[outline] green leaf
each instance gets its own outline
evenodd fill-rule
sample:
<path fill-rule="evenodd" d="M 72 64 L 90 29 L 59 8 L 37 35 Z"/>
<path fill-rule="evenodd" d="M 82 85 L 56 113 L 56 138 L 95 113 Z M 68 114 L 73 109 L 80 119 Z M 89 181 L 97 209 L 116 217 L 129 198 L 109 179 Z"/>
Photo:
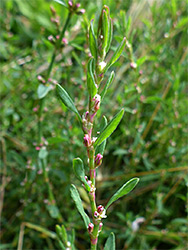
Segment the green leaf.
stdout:
<path fill-rule="evenodd" d="M 102 101 L 106 93 L 108 88 L 109 88 L 109 86 L 112 82 L 115 76 L 115 75 L 114 71 L 112 71 L 107 81 L 107 83 L 106 83 L 104 88 L 101 93 L 101 101 Z"/>
<path fill-rule="evenodd" d="M 124 36 L 123 40 L 119 46 L 116 50 L 108 63 L 105 68 L 104 72 L 106 72 L 108 68 L 112 66 L 119 58 L 121 56 L 121 52 L 122 53 L 126 43 L 126 39 Z"/>
<path fill-rule="evenodd" d="M 91 97 L 92 98 L 97 94 L 97 90 L 98 88 L 95 82 L 94 73 L 93 75 L 94 62 L 94 58 L 91 58 L 88 63 L 87 76 L 87 85 L 89 94 Z"/>
<path fill-rule="evenodd" d="M 74 241 L 75 243 L 75 231 L 73 228 L 71 232 L 71 236 L 70 243 L 71 241 L 72 250 L 75 250 Z"/>
<path fill-rule="evenodd" d="M 61 241 L 65 243 L 66 245 L 67 242 L 68 237 L 67 239 L 67 233 L 65 228 L 63 224 L 61 227 L 58 225 L 56 225 L 56 231 Z"/>
<path fill-rule="evenodd" d="M 96 40 L 94 31 L 93 26 L 93 20 L 91 20 L 91 22 L 89 32 L 89 47 L 92 55 L 97 61 L 97 42 Z"/>
<path fill-rule="evenodd" d="M 47 157 L 48 153 L 46 149 L 45 148 L 41 148 L 39 152 L 39 158 L 41 159 L 45 159 Z"/>
<path fill-rule="evenodd" d="M 124 109 L 121 109 L 116 115 L 105 128 L 100 135 L 93 145 L 95 149 L 98 146 L 113 133 L 115 129 L 116 129 L 122 118 L 124 113 Z"/>
<path fill-rule="evenodd" d="M 70 189 L 71 193 L 71 196 L 75 203 L 77 208 L 83 219 L 86 227 L 87 229 L 89 222 L 90 224 L 90 220 L 88 216 L 85 212 L 83 208 L 82 202 L 80 198 L 80 196 L 75 186 L 72 184 Z"/>
<path fill-rule="evenodd" d="M 106 49 L 106 52 L 107 54 L 110 48 L 113 35 L 113 25 L 112 20 L 110 17 L 109 26 L 108 37 L 108 41 Z"/>
<path fill-rule="evenodd" d="M 42 227 L 39 225 L 33 224 L 28 222 L 24 222 L 25 226 L 29 228 L 33 229 L 39 232 L 40 232 L 47 237 L 49 237 L 53 239 L 57 239 L 57 237 L 56 233 L 55 233 L 51 231 L 46 229 L 47 228 Z"/>
<path fill-rule="evenodd" d="M 123 185 L 111 198 L 107 204 L 105 208 L 106 209 L 114 202 L 123 196 L 127 194 L 135 187 L 139 180 L 139 178 L 134 178 L 130 180 Z"/>
<path fill-rule="evenodd" d="M 100 153 L 102 156 L 104 153 L 104 152 L 106 144 L 106 140 L 104 140 L 96 149 L 96 154 Z M 103 116 L 103 119 L 100 126 L 100 131 L 102 131 L 107 125 L 107 120 L 105 116 Z"/>
<path fill-rule="evenodd" d="M 61 249 L 62 250 L 66 250 L 66 248 L 63 243 L 59 240 L 58 239 L 58 243 Z"/>
<path fill-rule="evenodd" d="M 87 190 L 88 191 L 90 191 L 90 187 L 87 182 L 85 178 L 85 172 L 83 162 L 80 158 L 75 158 L 73 161 L 73 169 L 76 176 L 82 183 L 84 183 Z"/>
<path fill-rule="evenodd" d="M 37 92 L 38 98 L 41 99 L 45 97 L 52 88 L 51 85 L 48 86 L 41 84 L 38 86 Z"/>
<path fill-rule="evenodd" d="M 57 93 L 61 100 L 64 104 L 68 108 L 72 111 L 77 114 L 78 117 L 80 122 L 82 122 L 81 116 L 80 115 L 74 104 L 74 103 L 69 95 L 65 90 L 65 89 L 58 84 L 57 83 L 56 88 Z"/>
<path fill-rule="evenodd" d="M 109 27 L 108 16 L 106 10 L 103 10 L 102 17 L 102 32 L 103 38 L 102 43 L 103 55 L 105 58 L 106 53 L 106 49 L 108 42 Z"/>
<path fill-rule="evenodd" d="M 68 8 L 67 4 L 62 0 L 53 0 L 56 2 L 67 8 Z"/>
<path fill-rule="evenodd" d="M 108 238 L 105 244 L 104 249 L 105 250 L 115 250 L 115 236 L 113 232 L 112 231 Z"/>

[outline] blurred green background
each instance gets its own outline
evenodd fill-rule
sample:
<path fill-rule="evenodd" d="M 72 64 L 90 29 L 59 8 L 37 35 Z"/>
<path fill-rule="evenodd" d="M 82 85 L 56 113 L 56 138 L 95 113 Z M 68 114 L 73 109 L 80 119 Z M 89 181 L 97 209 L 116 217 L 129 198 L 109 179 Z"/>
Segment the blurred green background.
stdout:
<path fill-rule="evenodd" d="M 109 5 L 114 23 L 114 35 L 111 51 L 115 49 L 125 35 L 132 46 L 133 53 L 125 49 L 120 59 L 114 66 L 116 77 L 102 105 L 98 116 L 99 122 L 103 114 L 110 120 L 123 106 L 126 112 L 122 121 L 112 136 L 108 140 L 102 166 L 98 169 L 97 182 L 97 204 L 106 204 L 111 195 L 126 181 L 133 177 L 140 177 L 140 182 L 134 191 L 111 206 L 108 212 L 108 218 L 104 220 L 104 228 L 99 239 L 99 249 L 103 249 L 104 243 L 111 231 L 115 232 L 117 249 L 149 250 L 153 249 L 186 249 L 188 240 L 187 201 L 188 172 L 187 155 L 187 113 L 188 101 L 186 97 L 187 71 L 187 26 L 188 22 L 187 11 L 188 2 L 179 0 L 164 1 L 144 0 L 90 1 L 80 0 L 81 7 L 87 10 L 83 16 L 74 15 L 65 36 L 69 42 L 57 56 L 51 76 L 65 88 L 74 100 L 81 114 L 86 111 L 87 100 L 86 71 L 89 51 L 87 40 L 89 22 L 93 17 L 97 22 L 101 8 L 105 4 Z M 76 157 L 86 158 L 86 153 L 82 141 L 83 135 L 76 116 L 59 103 L 54 90 L 50 91 L 45 98 L 45 107 L 42 117 L 42 132 L 47 145 L 47 167 L 50 183 L 56 202 L 55 206 L 49 207 L 47 187 L 41 170 L 37 163 L 38 152 L 35 148 L 38 136 L 38 122 L 37 113 L 32 110 L 40 104 L 37 94 L 38 75 L 45 75 L 53 52 L 53 46 L 48 40 L 48 35 L 58 36 L 56 26 L 51 20 L 50 4 L 54 7 L 60 17 L 60 26 L 64 25 L 68 11 L 61 5 L 49 0 L 2 0 L 0 12 L 1 30 L 0 36 L 1 104 L 1 181 L 0 211 L 1 219 L 1 249 L 60 249 L 54 238 L 55 225 L 63 223 L 69 232 L 74 228 L 76 236 L 75 243 L 77 249 L 89 249 L 89 239 L 83 223 L 70 196 L 70 184 L 74 183 L 79 189 L 85 209 L 88 207 L 88 198 L 74 175 L 72 168 L 72 160 Z M 63 218 L 56 217 L 57 206 Z M 137 65 L 136 70 L 129 66 L 134 61 Z M 140 218 L 144 218 L 144 223 L 137 223 Z"/>

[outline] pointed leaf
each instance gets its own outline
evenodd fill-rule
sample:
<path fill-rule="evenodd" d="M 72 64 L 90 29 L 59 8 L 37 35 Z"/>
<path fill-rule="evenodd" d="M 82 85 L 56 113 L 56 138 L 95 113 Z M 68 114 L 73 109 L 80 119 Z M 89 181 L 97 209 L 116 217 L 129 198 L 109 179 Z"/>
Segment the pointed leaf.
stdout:
<path fill-rule="evenodd" d="M 105 72 L 106 72 L 108 68 L 114 64 L 119 58 L 121 56 L 121 52 L 122 53 L 126 43 L 126 39 L 124 36 L 123 40 L 119 46 L 114 53 L 110 60 L 105 68 Z"/>
<path fill-rule="evenodd" d="M 92 98 L 97 94 L 97 90 L 98 88 L 95 82 L 94 73 L 93 74 L 94 62 L 94 58 L 91 58 L 88 63 L 87 76 L 87 85 L 89 94 L 91 97 Z"/>
<path fill-rule="evenodd" d="M 115 76 L 115 75 L 114 71 L 112 71 L 107 81 L 107 83 L 106 83 L 104 88 L 101 93 L 101 102 L 104 97 L 106 93 L 109 86 L 113 80 Z"/>
<path fill-rule="evenodd" d="M 109 27 L 108 16 L 106 10 L 103 10 L 102 17 L 102 36 L 103 34 L 102 43 L 103 55 L 105 58 L 106 52 L 106 48 L 108 43 Z"/>
<path fill-rule="evenodd" d="M 97 42 L 96 40 L 94 31 L 93 26 L 93 20 L 91 20 L 91 22 L 89 32 L 89 47 L 92 55 L 97 61 Z"/>
<path fill-rule="evenodd" d="M 75 158 L 73 161 L 73 166 L 74 172 L 77 178 L 83 183 L 84 183 L 87 190 L 88 191 L 90 191 L 90 187 L 87 182 L 85 178 L 85 172 L 83 162 L 80 158 Z"/>
<path fill-rule="evenodd" d="M 100 135 L 93 145 L 95 149 L 98 145 L 99 145 L 112 134 L 117 127 L 120 122 L 122 118 L 124 113 L 124 109 L 123 109 L 119 111 L 116 115 L 105 128 Z"/>
<path fill-rule="evenodd" d="M 68 8 L 67 4 L 62 0 L 53 0 L 56 2 L 62 5 L 67 8 Z"/>
<path fill-rule="evenodd" d="M 111 198 L 107 204 L 105 208 L 106 209 L 114 202 L 123 196 L 127 194 L 136 186 L 139 181 L 139 178 L 134 178 L 130 180 L 123 185 Z"/>
<path fill-rule="evenodd" d="M 113 25 L 112 20 L 110 17 L 109 24 L 108 39 L 108 41 L 106 49 L 106 52 L 107 54 L 110 48 L 113 35 Z"/>
<path fill-rule="evenodd" d="M 77 208 L 83 219 L 86 227 L 87 229 L 89 222 L 90 224 L 90 220 L 88 216 L 85 212 L 83 207 L 82 202 L 80 198 L 80 196 L 75 186 L 72 184 L 70 189 L 71 193 L 71 196 L 75 203 Z"/>
<path fill-rule="evenodd" d="M 115 250 L 115 236 L 113 232 L 112 231 L 108 238 L 105 244 L 104 250 Z"/>
<path fill-rule="evenodd" d="M 44 98 L 48 93 L 51 89 L 52 91 L 52 89 L 51 85 L 48 86 L 41 84 L 38 86 L 37 92 L 39 100 L 40 99 Z"/>
<path fill-rule="evenodd" d="M 65 89 L 58 84 L 57 83 L 56 88 L 57 93 L 61 100 L 64 104 L 66 106 L 72 111 L 77 114 L 77 115 L 79 119 L 81 123 L 82 121 L 81 117 L 80 115 L 74 104 L 74 103 L 69 95 L 65 90 Z"/>
<path fill-rule="evenodd" d="M 67 233 L 65 228 L 63 224 L 61 227 L 58 225 L 56 225 L 56 231 L 58 235 L 62 242 L 64 242 L 66 245 L 67 241 Z"/>
<path fill-rule="evenodd" d="M 100 153 L 102 156 L 104 153 L 104 152 L 106 144 L 106 140 L 104 140 L 96 149 L 96 155 Z M 101 123 L 100 130 L 101 132 L 107 125 L 107 120 L 105 116 L 103 116 L 103 119 Z"/>

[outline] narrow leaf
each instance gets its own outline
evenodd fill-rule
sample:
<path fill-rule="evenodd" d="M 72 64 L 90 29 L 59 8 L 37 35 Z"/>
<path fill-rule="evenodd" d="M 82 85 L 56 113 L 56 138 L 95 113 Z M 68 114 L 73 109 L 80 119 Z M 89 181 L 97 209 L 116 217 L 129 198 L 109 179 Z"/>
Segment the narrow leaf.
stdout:
<path fill-rule="evenodd" d="M 62 236 L 64 239 L 66 243 L 67 241 L 68 237 L 67 239 L 67 233 L 65 228 L 63 224 L 61 227 Z"/>
<path fill-rule="evenodd" d="M 80 198 L 80 196 L 75 186 L 72 184 L 70 189 L 71 193 L 71 196 L 74 201 L 76 206 L 84 221 L 86 227 L 87 229 L 89 222 L 90 224 L 90 220 L 88 216 L 85 212 L 83 207 L 82 202 Z"/>
<path fill-rule="evenodd" d="M 64 1 L 62 0 L 53 0 L 56 2 L 67 8 L 68 8 L 68 7 Z"/>
<path fill-rule="evenodd" d="M 113 232 L 111 232 L 105 244 L 104 249 L 105 250 L 115 250 L 115 236 Z"/>
<path fill-rule="evenodd" d="M 97 61 L 97 42 L 96 40 L 94 31 L 93 26 L 93 20 L 91 20 L 91 22 L 89 32 L 89 47 L 92 55 Z"/>
<path fill-rule="evenodd" d="M 80 158 L 75 158 L 73 161 L 73 166 L 74 172 L 77 178 L 83 183 L 84 183 L 87 190 L 88 191 L 90 191 L 90 188 L 85 178 L 85 172 L 83 162 Z"/>
<path fill-rule="evenodd" d="M 130 180 L 123 185 L 111 198 L 107 204 L 105 208 L 106 209 L 114 202 L 123 196 L 127 194 L 131 191 L 132 191 L 134 187 L 135 187 L 139 180 L 139 178 L 134 178 Z"/>
<path fill-rule="evenodd" d="M 104 88 L 101 93 L 101 99 L 102 101 L 106 93 L 108 88 L 109 88 L 109 86 L 113 80 L 115 75 L 114 71 L 112 71 L 107 81 L 107 83 L 106 83 Z"/>
<path fill-rule="evenodd" d="M 124 47 L 126 43 L 126 39 L 124 36 L 123 40 L 119 46 L 114 53 L 110 60 L 105 68 L 105 73 L 107 69 L 111 66 L 118 60 L 121 55 L 121 54 L 123 51 Z"/>
<path fill-rule="evenodd" d="M 103 54 L 105 57 L 106 53 L 106 49 L 108 42 L 109 26 L 107 13 L 104 9 L 102 15 L 102 31 L 103 39 L 102 37 L 103 41 L 102 44 Z"/>
<path fill-rule="evenodd" d="M 67 235 L 66 230 L 63 224 L 61 228 L 59 225 L 56 225 L 56 232 L 58 235 L 61 241 L 65 243 L 66 245 L 67 241 Z"/>
<path fill-rule="evenodd" d="M 88 63 L 87 78 L 87 85 L 89 94 L 91 97 L 92 98 L 96 95 L 98 87 L 97 86 L 95 82 L 94 73 L 93 74 L 94 62 L 94 58 L 91 58 Z"/>
<path fill-rule="evenodd" d="M 81 117 L 73 102 L 71 98 L 67 92 L 66 93 L 65 89 L 58 84 L 57 83 L 56 88 L 57 93 L 61 100 L 64 104 L 66 106 L 72 111 L 77 114 L 77 115 L 79 119 L 81 123 L 82 121 Z"/>
<path fill-rule="evenodd" d="M 39 225 L 33 224 L 28 222 L 24 222 L 25 226 L 29 228 L 33 229 L 39 232 L 40 232 L 47 237 L 49 237 L 53 239 L 57 239 L 57 237 L 56 233 L 55 233 L 51 231 L 46 229 L 47 228 L 42 227 Z"/>
<path fill-rule="evenodd" d="M 59 245 L 61 249 L 62 250 L 66 250 L 66 248 L 63 243 L 59 240 L 58 241 Z"/>
<path fill-rule="evenodd" d="M 112 134 L 117 127 L 120 122 L 122 118 L 124 113 L 124 109 L 123 109 L 119 111 L 116 115 L 105 128 L 102 132 L 98 138 L 95 142 L 94 144 L 94 148 L 95 148 L 99 145 Z"/>
<path fill-rule="evenodd" d="M 109 26 L 108 37 L 108 41 L 106 49 L 106 52 L 107 54 L 110 48 L 113 35 L 113 25 L 112 20 L 110 17 Z"/>
<path fill-rule="evenodd" d="M 106 140 L 104 140 L 96 149 L 96 154 L 100 153 L 102 156 L 104 153 L 104 152 L 106 144 Z M 100 130 L 101 132 L 107 125 L 107 120 L 105 116 L 103 116 L 103 119 L 101 123 Z"/>

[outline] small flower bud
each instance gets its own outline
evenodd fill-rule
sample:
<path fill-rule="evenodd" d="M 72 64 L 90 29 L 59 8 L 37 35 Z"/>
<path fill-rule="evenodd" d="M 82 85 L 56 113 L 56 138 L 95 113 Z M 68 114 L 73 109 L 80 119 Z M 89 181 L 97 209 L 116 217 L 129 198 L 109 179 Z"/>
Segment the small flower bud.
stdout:
<path fill-rule="evenodd" d="M 72 1 L 68 1 L 68 5 L 72 7 L 73 5 Z"/>
<path fill-rule="evenodd" d="M 49 36 L 48 37 L 48 41 L 49 41 L 54 44 L 55 42 L 55 38 L 51 35 Z"/>
<path fill-rule="evenodd" d="M 37 76 L 38 81 L 43 82 L 41 83 L 45 83 L 45 82 L 44 78 L 40 75 Z"/>
<path fill-rule="evenodd" d="M 99 217 L 99 214 L 96 210 L 94 213 L 94 217 L 97 218 Z"/>
<path fill-rule="evenodd" d="M 91 222 L 90 224 L 89 222 L 88 229 L 89 234 L 91 234 L 93 231 L 94 226 Z"/>
<path fill-rule="evenodd" d="M 33 112 L 37 112 L 39 107 L 37 106 L 33 108 Z"/>
<path fill-rule="evenodd" d="M 81 9 L 78 11 L 82 14 L 86 13 L 85 12 L 85 9 Z"/>
<path fill-rule="evenodd" d="M 85 13 L 85 9 L 81 9 L 77 11 L 76 14 L 81 15 Z"/>
<path fill-rule="evenodd" d="M 100 107 L 101 97 L 101 96 L 97 94 L 93 97 L 92 101 L 94 102 L 93 111 L 96 112 L 98 111 Z"/>
<path fill-rule="evenodd" d="M 130 65 L 131 68 L 136 69 L 137 68 L 137 64 L 135 62 L 131 62 Z"/>
<path fill-rule="evenodd" d="M 101 205 L 100 204 L 97 208 L 97 212 L 100 214 L 102 214 L 103 210 L 104 212 L 104 207 Z"/>
<path fill-rule="evenodd" d="M 96 155 L 95 160 L 95 167 L 99 167 L 102 163 L 102 159 L 103 157 L 100 153 Z"/>
<path fill-rule="evenodd" d="M 78 8 L 82 5 L 80 3 L 76 3 L 76 7 Z"/>
<path fill-rule="evenodd" d="M 88 134 L 85 134 L 84 139 L 84 145 L 87 147 L 91 146 L 91 139 Z"/>
<path fill-rule="evenodd" d="M 62 40 L 62 44 L 63 42 L 66 46 L 68 44 L 68 40 L 65 38 L 63 38 Z"/>
<path fill-rule="evenodd" d="M 89 115 L 89 111 L 86 111 L 85 116 L 86 121 L 87 120 Z"/>

